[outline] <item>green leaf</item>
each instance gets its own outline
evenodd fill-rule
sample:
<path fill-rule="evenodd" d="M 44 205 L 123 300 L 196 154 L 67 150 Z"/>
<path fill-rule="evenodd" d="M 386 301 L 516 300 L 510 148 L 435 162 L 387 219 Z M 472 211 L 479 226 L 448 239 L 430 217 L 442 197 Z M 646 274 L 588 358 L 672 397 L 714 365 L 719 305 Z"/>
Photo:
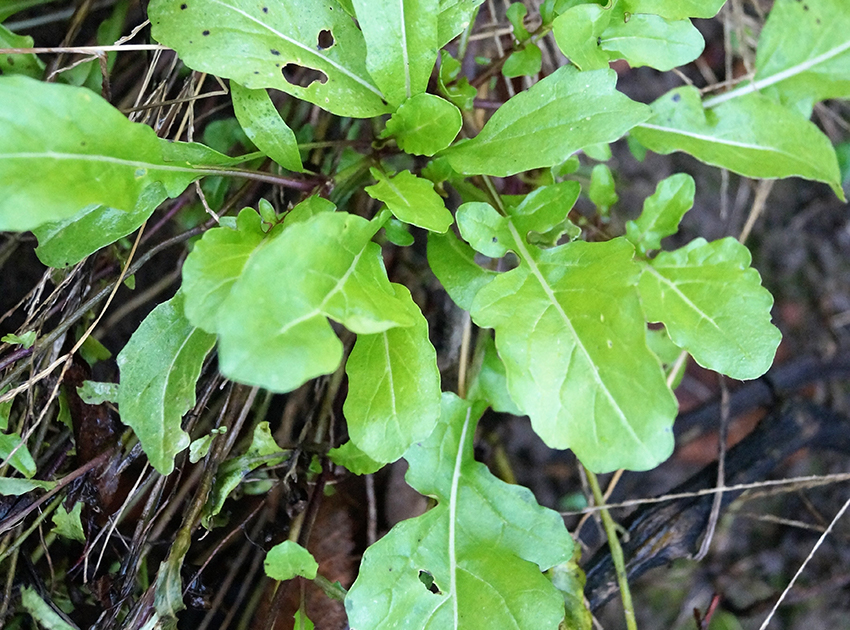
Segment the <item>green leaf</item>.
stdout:
<path fill-rule="evenodd" d="M 458 208 L 456 216 L 459 230 L 464 239 L 477 251 L 489 257 L 500 258 L 506 254 L 512 243 L 512 237 L 508 223 L 508 219 L 499 214 L 489 203 L 481 202 L 467 202 Z"/>
<path fill-rule="evenodd" d="M 268 551 L 264 563 L 265 574 L 270 578 L 281 581 L 289 580 L 297 576 L 301 576 L 311 580 L 317 576 L 318 564 L 308 550 L 291 540 L 287 540 L 275 546 Z"/>
<path fill-rule="evenodd" d="M 370 75 L 391 105 L 398 105 L 413 96 L 424 92 L 436 60 L 437 50 L 439 0 L 353 0 L 353 5 L 367 46 L 366 65 Z"/>
<path fill-rule="evenodd" d="M 356 475 L 372 474 L 384 467 L 385 462 L 377 462 L 360 450 L 354 443 L 349 441 L 336 448 L 332 449 L 328 452 L 328 456 L 333 463 L 344 467 L 352 473 Z"/>
<path fill-rule="evenodd" d="M 392 217 L 384 226 L 385 232 L 387 239 L 392 243 L 399 246 L 404 247 L 412 245 L 415 241 L 414 237 L 409 231 L 408 225 Z"/>
<path fill-rule="evenodd" d="M 0 22 L 5 21 L 10 16 L 34 6 L 50 2 L 53 0 L 4 0 L 0 8 Z"/>
<path fill-rule="evenodd" d="M 335 0 L 318 3 L 292 2 L 257 2 L 253 0 L 152 0 L 148 9 L 153 37 L 162 44 L 175 49 L 186 64 L 194 69 L 234 80 L 250 89 L 276 88 L 341 116 L 372 117 L 389 111 L 383 95 L 367 72 L 364 36 L 351 18 Z M 302 69 L 313 71 L 299 84 L 293 74 Z"/>
<path fill-rule="evenodd" d="M 80 500 L 74 504 L 71 512 L 67 512 L 63 505 L 60 505 L 54 513 L 52 519 L 54 526 L 52 530 L 58 535 L 66 538 L 84 543 L 86 539 L 81 520 L 81 512 L 83 504 Z"/>
<path fill-rule="evenodd" d="M 678 173 L 659 182 L 654 193 L 644 201 L 642 212 L 638 219 L 626 222 L 626 237 L 643 257 L 651 250 L 660 249 L 662 239 L 677 232 L 679 223 L 684 215 L 693 205 L 695 190 L 695 182 L 689 174 Z"/>
<path fill-rule="evenodd" d="M 133 210 L 147 186 L 163 185 L 168 196 L 177 196 L 198 176 L 192 169 L 167 163 L 163 157 L 160 140 L 149 126 L 129 122 L 117 109 L 89 90 L 53 83 L 44 83 L 22 76 L 0 77 L 0 137 L 4 138 L 0 151 L 0 230 L 27 230 L 72 216 L 90 204 L 101 204 L 125 211 Z"/>
<path fill-rule="evenodd" d="M 28 331 L 19 336 L 12 333 L 5 335 L 0 340 L 2 342 L 16 345 L 20 345 L 25 349 L 31 348 L 35 341 L 37 336 L 35 331 Z M 0 427 L 1 429 L 6 427 Z"/>
<path fill-rule="evenodd" d="M 484 0 L 440 0 L 439 6 L 438 33 L 437 48 L 441 48 L 467 28 L 477 8 Z"/>
<path fill-rule="evenodd" d="M 582 72 L 570 67 L 562 67 L 530 88 L 507 101 L 489 120 L 477 137 L 448 148 L 445 153 L 457 173 L 505 176 L 536 168 L 553 166 L 564 161 L 573 153 L 590 144 L 613 141 L 650 116 L 650 110 L 644 105 L 634 102 L 615 90 L 616 74 L 613 70 Z"/>
<path fill-rule="evenodd" d="M 192 324 L 210 333 L 216 332 L 218 319 L 222 311 L 222 306 L 251 256 L 257 252 L 266 235 L 262 229 L 262 221 L 257 212 L 250 208 L 245 208 L 238 214 L 236 229 L 221 227 L 209 229 L 196 244 L 184 263 L 182 270 L 183 283 L 181 291 L 185 297 L 184 307 L 186 316 Z"/>
<path fill-rule="evenodd" d="M 560 564 L 550 569 L 547 573 L 553 584 L 564 596 L 566 614 L 563 627 L 573 630 L 593 630 L 593 619 L 590 611 L 585 603 L 583 595 L 586 582 L 586 576 L 578 564 L 579 556 L 577 547 L 574 556 L 570 561 Z"/>
<path fill-rule="evenodd" d="M 455 139 L 462 125 L 462 117 L 460 111 L 451 103 L 433 94 L 418 94 L 400 105 L 398 109 L 389 119 L 381 138 L 394 137 L 400 148 L 407 153 L 430 156 L 446 148 Z"/>
<path fill-rule="evenodd" d="M 438 78 L 438 88 L 440 93 L 460 109 L 468 112 L 474 107 L 474 100 L 477 95 L 477 89 L 471 85 L 465 76 L 460 76 L 461 63 L 453 57 L 447 51 L 441 50 L 440 67 Z"/>
<path fill-rule="evenodd" d="M 446 208 L 443 199 L 435 192 L 432 182 L 415 176 L 408 171 L 403 171 L 394 176 L 389 176 L 378 169 L 371 168 L 372 176 L 377 180 L 377 184 L 365 187 L 365 191 L 373 198 L 385 203 L 394 216 L 401 221 L 444 234 L 453 221 L 452 213 Z"/>
<path fill-rule="evenodd" d="M 507 385 L 507 377 L 505 367 L 498 354 L 491 334 L 485 334 L 481 347 L 476 352 L 480 352 L 481 364 L 473 367 L 468 396 L 469 400 L 484 400 L 488 402 L 494 411 L 520 416 L 524 415 L 509 396 Z"/>
<path fill-rule="evenodd" d="M 195 405 L 195 387 L 205 358 L 214 345 L 215 337 L 190 324 L 183 313 L 183 293 L 178 293 L 174 298 L 157 306 L 141 324 L 117 358 L 121 379 L 119 391 L 119 408 L 122 421 L 131 427 L 138 437 L 151 464 L 160 474 L 169 475 L 173 469 L 174 457 L 189 445 L 189 436 L 181 429 L 181 417 Z"/>
<path fill-rule="evenodd" d="M 91 254 L 135 231 L 147 220 L 157 207 L 168 195 L 162 185 L 155 183 L 144 189 L 139 196 L 133 209 L 129 211 L 120 210 L 97 204 L 87 206 L 72 216 L 56 221 L 43 224 L 33 230 L 39 241 L 39 245 L 35 251 L 41 262 L 48 266 L 56 268 L 64 268 L 75 264 Z"/>
<path fill-rule="evenodd" d="M 620 0 L 620 5 L 627 13 L 646 13 L 658 15 L 669 20 L 679 20 L 691 17 L 696 18 L 712 18 L 718 13 L 721 7 L 725 4 L 726 0 Z"/>
<path fill-rule="evenodd" d="M 85 404 L 94 405 L 99 405 L 106 401 L 113 402 L 117 402 L 119 395 L 119 386 L 117 383 L 103 382 L 98 382 L 85 380 L 81 386 L 77 387 L 78 394 Z"/>
<path fill-rule="evenodd" d="M 658 70 L 665 71 L 687 64 L 697 58 L 703 51 L 705 43 L 701 34 L 687 19 L 670 21 L 656 15 L 634 14 L 627 20 L 613 18 L 598 40 L 600 48 L 607 53 L 610 59 L 624 58 L 632 67 L 649 66 Z"/>
<path fill-rule="evenodd" d="M 189 446 L 189 459 L 190 463 L 195 464 L 207 455 L 211 446 L 214 436 L 210 434 L 192 441 Z"/>
<path fill-rule="evenodd" d="M 525 28 L 523 23 L 528 11 L 522 2 L 510 3 L 506 11 L 506 16 L 513 27 L 513 34 L 515 39 L 521 42 L 529 39 L 531 35 Z"/>
<path fill-rule="evenodd" d="M 25 443 L 22 443 L 21 436 L 17 433 L 5 434 L 7 433 L 0 433 L 0 462 L 5 462 L 14 451 L 9 462 L 13 467 L 28 478 L 33 477 L 37 471 L 36 465 Z"/>
<path fill-rule="evenodd" d="M 392 328 L 384 332 L 370 335 L 359 335 L 346 364 L 348 379 L 348 392 L 343 409 L 351 440 L 358 448 L 375 461 L 394 462 L 415 442 L 424 439 L 431 433 L 440 413 L 440 376 L 436 360 L 436 353 L 429 340 L 427 322 L 410 296 L 409 289 L 394 283 L 395 296 L 406 304 L 408 315 L 415 322 L 413 326 Z"/>
<path fill-rule="evenodd" d="M 48 490 L 52 489 L 56 486 L 56 482 L 27 479 L 0 477 L 0 496 L 20 496 L 35 489 L 43 489 Z"/>
<path fill-rule="evenodd" d="M 502 74 L 509 78 L 523 76 L 532 76 L 536 75 L 540 72 L 542 65 L 542 54 L 538 46 L 533 43 L 528 43 L 525 47 L 513 52 L 507 59 L 502 68 Z"/>
<path fill-rule="evenodd" d="M 0 55 L 0 74 L 5 75 L 19 74 L 38 79 L 42 76 L 45 65 L 34 53 L 16 54 Z M 19 36 L 0 24 L 0 48 L 31 48 L 35 45 L 33 38 L 29 36 Z M 0 9 L 1 14 L 4 9 Z"/>
<path fill-rule="evenodd" d="M 591 179 L 588 191 L 588 197 L 597 207 L 598 212 L 602 217 L 607 216 L 609 210 L 619 199 L 615 189 L 615 184 L 613 175 L 609 167 L 604 164 L 598 164 L 593 167 L 591 174 Z"/>
<path fill-rule="evenodd" d="M 553 32 L 558 46 L 565 55 L 581 70 L 596 70 L 608 67 L 610 57 L 599 46 L 599 39 L 610 22 L 611 10 L 594 3 L 587 3 L 570 8 L 555 19 L 553 23 Z"/>
<path fill-rule="evenodd" d="M 472 448 L 475 424 L 483 409 L 449 394 L 443 394 L 441 421 L 427 440 L 412 447 L 406 456 L 410 465 L 406 480 L 416 491 L 437 498 L 438 505 L 420 517 L 401 522 L 365 552 L 358 577 L 344 601 L 352 627 L 382 629 L 514 628 L 523 629 L 556 628 L 564 613 L 562 597 L 540 572 L 571 557 L 573 543 L 559 514 L 538 505 L 528 489 L 507 484 L 494 477 L 483 464 L 474 461 Z M 431 591 L 423 581 L 432 581 Z"/>
<path fill-rule="evenodd" d="M 621 238 L 602 243 L 574 242 L 546 250 L 526 246 L 513 217 L 507 222 L 514 238 L 510 248 L 521 258 L 520 266 L 497 277 L 477 293 L 470 313 L 477 325 L 496 329 L 496 347 L 506 368 L 510 396 L 529 417 L 536 432 L 552 448 L 571 448 L 586 466 L 600 472 L 620 468 L 651 469 L 670 454 L 673 444 L 670 429 L 677 407 L 657 360 L 646 346 L 644 320 L 636 288 L 640 269 L 633 261 L 633 246 Z"/>
<path fill-rule="evenodd" d="M 639 286 L 643 306 L 649 321 L 664 323 L 674 343 L 688 351 L 700 365 L 738 379 L 751 379 L 762 375 L 770 366 L 782 335 L 770 322 L 770 311 L 774 298 L 761 286 L 758 272 L 750 267 L 751 257 L 748 249 L 731 237 L 709 243 L 699 237 L 686 246 L 672 252 L 662 252 L 644 267 Z"/>
<path fill-rule="evenodd" d="M 306 612 L 300 608 L 296 612 L 294 616 L 294 621 L 293 630 L 314 630 L 315 627 L 313 623 L 307 616 Z"/>
<path fill-rule="evenodd" d="M 478 291 L 497 276 L 496 272 L 484 269 L 475 262 L 475 250 L 455 236 L 454 232 L 450 230 L 443 235 L 432 233 L 428 235 L 427 255 L 430 268 L 456 304 L 464 310 L 469 310 Z"/>
<path fill-rule="evenodd" d="M 230 86 L 234 112 L 247 137 L 264 153 L 285 169 L 299 172 L 304 171 L 295 135 L 283 119 L 273 104 L 266 90 L 262 88 L 254 89 L 247 88 L 235 81 L 231 81 Z"/>
<path fill-rule="evenodd" d="M 809 2 L 782 0 L 774 3 L 759 39 L 756 60 L 756 73 L 753 81 L 706 101 L 708 106 L 755 91 L 776 95 L 784 102 L 810 114 L 813 102 L 833 98 L 850 98 L 850 15 L 843 0 L 820 0 Z"/>
<path fill-rule="evenodd" d="M 290 225 L 250 258 L 219 311 L 216 327 L 219 337 L 219 358 L 221 372 L 237 381 L 260 386 L 278 392 L 291 391 L 314 377 L 335 371 L 342 359 L 342 345 L 327 320 L 331 318 L 358 334 L 378 333 L 393 327 L 413 325 L 405 303 L 395 297 L 380 256 L 380 247 L 369 240 L 381 226 L 356 216 L 338 212 L 321 212 L 305 220 Z"/>
<path fill-rule="evenodd" d="M 797 176 L 824 182 L 830 185 L 838 196 L 843 199 L 837 159 L 829 139 L 812 123 L 765 96 L 752 94 L 723 103 L 712 109 L 704 109 L 697 88 L 686 86 L 671 91 L 653 103 L 653 118 L 631 130 L 637 140 L 650 149 L 665 154 L 683 150 L 704 162 L 753 178 L 780 178 Z"/>
<path fill-rule="evenodd" d="M 25 585 L 21 590 L 21 603 L 24 609 L 40 624 L 48 630 L 78 630 L 75 626 L 70 624 L 39 596 L 38 592 L 35 589 Z"/>
<path fill-rule="evenodd" d="M 275 441 L 270 431 L 268 421 L 258 422 L 254 429 L 251 444 L 245 454 L 231 458 L 222 463 L 216 474 L 215 482 L 203 510 L 201 521 L 204 527 L 210 528 L 212 519 L 220 512 L 227 498 L 239 485 L 247 474 L 263 465 L 275 465 L 285 461 L 288 453 L 282 449 Z"/>

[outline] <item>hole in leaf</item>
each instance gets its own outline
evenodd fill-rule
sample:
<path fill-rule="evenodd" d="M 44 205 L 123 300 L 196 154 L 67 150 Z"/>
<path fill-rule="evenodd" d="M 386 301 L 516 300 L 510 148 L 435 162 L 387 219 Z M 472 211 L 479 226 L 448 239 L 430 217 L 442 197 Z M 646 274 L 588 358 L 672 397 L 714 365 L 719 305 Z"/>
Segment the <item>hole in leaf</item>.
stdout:
<path fill-rule="evenodd" d="M 333 46 L 335 42 L 334 38 L 330 30 L 324 29 L 319 32 L 318 37 L 318 42 L 317 42 L 319 50 L 326 50 Z"/>
<path fill-rule="evenodd" d="M 441 594 L 440 590 L 437 586 L 434 581 L 433 575 L 429 571 L 420 570 L 418 575 L 419 579 L 423 584 L 431 593 L 436 594 Z"/>
<path fill-rule="evenodd" d="M 317 81 L 322 84 L 326 83 L 328 79 L 327 75 L 321 71 L 295 64 L 289 63 L 282 68 L 282 74 L 288 83 L 304 88 L 308 87 Z"/>

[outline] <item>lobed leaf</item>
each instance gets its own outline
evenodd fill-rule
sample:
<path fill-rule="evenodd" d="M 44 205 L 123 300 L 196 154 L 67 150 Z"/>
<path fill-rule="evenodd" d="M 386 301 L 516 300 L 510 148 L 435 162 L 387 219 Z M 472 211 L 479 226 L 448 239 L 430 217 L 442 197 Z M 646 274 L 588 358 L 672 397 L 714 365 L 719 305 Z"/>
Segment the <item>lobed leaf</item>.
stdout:
<path fill-rule="evenodd" d="M 505 176 L 536 168 L 553 166 L 566 160 L 570 155 L 588 145 L 613 141 L 650 116 L 650 111 L 645 105 L 632 101 L 615 90 L 616 73 L 612 70 L 582 72 L 570 67 L 562 67 L 527 90 L 513 97 L 495 112 L 475 138 L 449 147 L 445 152 L 453 169 L 459 173 Z"/>
<path fill-rule="evenodd" d="M 765 96 L 752 94 L 723 103 L 712 109 L 704 109 L 697 88 L 686 86 L 672 90 L 652 104 L 654 117 L 632 129 L 632 133 L 638 141 L 653 151 L 666 154 L 676 151 L 685 151 L 700 160 L 753 178 L 780 178 L 796 176 L 828 183 L 843 200 L 836 154 L 829 140 L 814 124 Z"/>
<path fill-rule="evenodd" d="M 573 543 L 559 514 L 539 506 L 528 489 L 507 484 L 494 477 L 483 464 L 474 461 L 472 446 L 475 424 L 483 409 L 451 394 L 443 394 L 441 418 L 429 439 L 412 447 L 406 456 L 410 465 L 406 481 L 418 491 L 437 499 L 438 505 L 422 516 L 397 524 L 387 535 L 365 551 L 359 574 L 345 601 L 351 627 L 382 629 L 403 627 L 413 629 L 507 628 L 530 629 L 556 627 L 564 615 L 563 598 L 541 572 L 571 557 Z M 424 581 L 432 582 L 430 591 Z"/>
<path fill-rule="evenodd" d="M 751 257 L 748 249 L 731 237 L 709 243 L 699 237 L 686 246 L 672 252 L 662 252 L 643 268 L 639 286 L 641 299 L 648 321 L 663 322 L 674 343 L 688 351 L 700 365 L 737 379 L 751 379 L 762 375 L 770 367 L 781 338 L 779 330 L 770 323 L 770 311 L 774 298 L 761 286 L 758 272 L 750 267 Z"/>
<path fill-rule="evenodd" d="M 408 171 L 403 171 L 393 176 L 389 176 L 378 169 L 372 168 L 371 173 L 378 183 L 366 187 L 365 191 L 373 198 L 385 203 L 394 216 L 401 221 L 443 234 L 453 222 L 453 218 L 442 199 L 434 189 L 432 182 L 415 176 Z"/>
<path fill-rule="evenodd" d="M 169 475 L 173 469 L 175 456 L 189 445 L 189 436 L 181 427 L 182 416 L 195 405 L 195 387 L 205 358 L 215 343 L 215 337 L 192 325 L 186 318 L 183 311 L 183 295 L 179 292 L 174 298 L 159 305 L 146 317 L 117 358 L 121 379 L 119 391 L 119 408 L 122 421 L 136 433 L 151 464 L 160 474 Z"/>
<path fill-rule="evenodd" d="M 456 137 L 462 126 L 462 117 L 458 108 L 448 101 L 432 94 L 418 94 L 400 105 L 387 122 L 386 129 L 381 134 L 381 138 L 394 137 L 400 148 L 408 153 L 431 156 L 447 147 Z"/>
<path fill-rule="evenodd" d="M 248 88 L 276 88 L 341 116 L 370 117 L 388 112 L 389 108 L 380 89 L 375 84 L 366 68 L 366 45 L 362 33 L 336 0 L 318 2 L 258 2 L 254 0 L 151 0 L 148 11 L 153 37 L 159 42 L 176 50 L 184 62 L 194 69 L 234 80 Z"/>
<path fill-rule="evenodd" d="M 398 105 L 415 95 L 425 92 L 437 55 L 439 0 L 353 0 L 354 9 L 367 46 L 366 65 L 370 75 L 391 105 Z"/>
<path fill-rule="evenodd" d="M 637 219 L 626 222 L 626 237 L 635 247 L 640 254 L 645 256 L 648 251 L 660 248 L 662 239 L 677 232 L 679 224 L 683 216 L 693 205 L 695 190 L 695 182 L 689 174 L 678 173 L 659 182 L 654 193 L 644 201 L 642 214 Z"/>

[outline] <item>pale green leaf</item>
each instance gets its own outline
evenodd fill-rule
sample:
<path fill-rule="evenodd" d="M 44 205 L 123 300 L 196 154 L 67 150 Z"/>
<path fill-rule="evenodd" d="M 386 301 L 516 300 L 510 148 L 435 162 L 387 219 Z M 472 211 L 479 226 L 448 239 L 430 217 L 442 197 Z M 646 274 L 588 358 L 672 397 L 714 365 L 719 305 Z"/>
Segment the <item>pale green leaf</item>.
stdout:
<path fill-rule="evenodd" d="M 86 539 L 81 520 L 81 512 L 83 505 L 82 501 L 77 501 L 70 512 L 66 511 L 63 505 L 60 505 L 53 514 L 52 521 L 54 525 L 52 531 L 58 535 L 69 539 L 85 543 Z"/>
<path fill-rule="evenodd" d="M 497 110 L 476 137 L 448 148 L 445 152 L 454 170 L 460 173 L 505 176 L 536 168 L 553 166 L 564 161 L 575 152 L 587 145 L 613 141 L 650 116 L 647 106 L 632 101 L 615 90 L 616 74 L 613 70 L 581 72 L 571 67 L 562 67 L 527 90 L 513 97 Z"/>
<path fill-rule="evenodd" d="M 462 125 L 462 117 L 458 108 L 446 100 L 431 94 L 418 94 L 400 105 L 397 111 L 391 116 L 381 137 L 394 137 L 399 147 L 407 153 L 430 156 L 446 148 L 455 139 Z"/>
<path fill-rule="evenodd" d="M 135 431 L 151 464 L 160 474 L 167 475 L 173 470 L 175 456 L 189 445 L 189 437 L 181 427 L 181 418 L 195 403 L 195 387 L 205 358 L 215 343 L 215 337 L 193 326 L 186 318 L 183 311 L 183 295 L 179 292 L 174 298 L 157 306 L 141 324 L 117 358 L 121 378 L 119 392 L 119 409 L 122 421 Z"/>
<path fill-rule="evenodd" d="M 21 74 L 37 79 L 42 77 L 45 65 L 33 52 L 27 54 L 8 54 L 0 55 L 0 74 L 4 75 Z M 31 48 L 35 45 L 33 38 L 29 36 L 21 36 L 14 33 L 0 23 L 0 48 Z M 0 8 L 0 15 L 4 10 Z"/>
<path fill-rule="evenodd" d="M 372 168 L 371 172 L 378 184 L 365 187 L 365 191 L 372 197 L 385 203 L 394 216 L 401 221 L 436 232 L 444 233 L 453 222 L 453 218 L 440 196 L 434 189 L 432 182 L 415 176 L 408 171 L 403 171 L 393 176 L 389 176 L 378 169 Z"/>
<path fill-rule="evenodd" d="M 395 296 L 405 304 L 414 325 L 406 327 L 397 327 L 372 335 L 359 335 L 346 364 L 348 379 L 348 392 L 343 409 L 352 443 L 375 461 L 394 462 L 415 442 L 426 438 L 431 432 L 440 412 L 440 375 L 437 368 L 436 353 L 429 340 L 427 322 L 410 296 L 409 289 L 394 283 Z"/>
<path fill-rule="evenodd" d="M 33 477 L 37 471 L 36 465 L 25 443 L 22 443 L 21 436 L 17 433 L 5 434 L 7 433 L 0 433 L 0 462 L 4 462 L 11 456 L 9 463 L 13 467 L 28 478 Z"/>
<path fill-rule="evenodd" d="M 329 451 L 328 454 L 329 459 L 336 464 L 344 467 L 352 473 L 356 475 L 372 474 L 384 467 L 385 462 L 378 462 L 374 460 L 358 448 L 353 442 L 349 440 L 340 446 Z"/>
<path fill-rule="evenodd" d="M 153 36 L 158 42 L 175 49 L 186 64 L 194 69 L 234 80 L 248 88 L 275 88 L 312 103 L 340 116 L 365 117 L 377 116 L 390 110 L 369 74 L 366 66 L 366 47 L 363 35 L 351 18 L 335 0 L 318 3 L 292 2 L 257 2 L 253 0 L 151 0 L 148 10 Z M 301 84 L 297 83 L 294 73 L 304 68 L 312 71 Z"/>
<path fill-rule="evenodd" d="M 684 247 L 672 252 L 662 252 L 644 267 L 639 286 L 643 306 L 648 320 L 664 323 L 674 343 L 688 351 L 700 365 L 737 379 L 751 379 L 762 375 L 770 366 L 781 338 L 781 332 L 770 323 L 770 311 L 774 298 L 761 286 L 758 272 L 750 267 L 751 259 L 749 250 L 731 237 L 709 243 L 699 237 Z"/>
<path fill-rule="evenodd" d="M 507 377 L 505 367 L 499 357 L 491 334 L 486 334 L 482 331 L 483 338 L 476 352 L 480 358 L 480 365 L 473 366 L 468 396 L 468 400 L 486 400 L 495 411 L 520 416 L 524 415 L 509 396 L 507 385 Z"/>
<path fill-rule="evenodd" d="M 112 402 L 118 402 L 119 388 L 118 383 L 102 382 L 98 382 L 85 380 L 81 386 L 77 387 L 77 393 L 85 404 L 94 405 L 98 405 L 107 401 Z"/>
<path fill-rule="evenodd" d="M 450 229 L 444 235 L 432 233 L 428 235 L 427 257 L 431 269 L 455 303 L 464 310 L 470 310 L 475 295 L 480 289 L 497 276 L 495 272 L 481 267 L 474 261 L 475 251 L 457 237 Z"/>
<path fill-rule="evenodd" d="M 155 183 L 144 189 L 139 196 L 133 209 L 126 211 L 95 204 L 87 206 L 72 216 L 36 227 L 33 231 L 40 242 L 35 253 L 45 265 L 57 268 L 63 268 L 77 263 L 87 256 L 135 231 L 147 220 L 159 204 L 169 196 L 161 184 Z"/>
<path fill-rule="evenodd" d="M 507 219 L 498 213 L 489 203 L 481 202 L 468 202 L 459 207 L 456 214 L 458 227 L 462 236 L 473 248 L 486 256 L 496 258 L 504 256 L 512 244 L 512 237 Z"/>
<path fill-rule="evenodd" d="M 38 623 L 48 630 L 78 630 L 77 627 L 69 623 L 41 598 L 36 590 L 28 586 L 24 586 L 21 590 L 21 605 Z"/>
<path fill-rule="evenodd" d="M 194 464 L 204 458 L 208 454 L 214 436 L 210 434 L 192 441 L 189 446 L 189 459 L 190 463 Z"/>
<path fill-rule="evenodd" d="M 424 92 L 436 60 L 438 44 L 438 20 L 439 0 L 353 0 L 356 16 L 367 45 L 366 65 L 370 75 L 391 105 L 398 105 L 413 96 Z"/>
<path fill-rule="evenodd" d="M 164 158 L 159 139 L 150 127 L 130 122 L 116 109 L 90 90 L 53 83 L 45 83 L 21 76 L 0 77 L 0 137 L 4 138 L 0 150 L 0 230 L 29 230 L 45 223 L 70 217 L 91 204 L 101 204 L 125 211 L 133 210 L 147 186 L 162 184 L 168 196 L 178 196 L 198 175 L 191 168 L 168 163 Z"/>
<path fill-rule="evenodd" d="M 588 198 L 596 205 L 598 213 L 603 216 L 607 216 L 609 210 L 619 199 L 615 189 L 615 183 L 613 174 L 608 166 L 604 164 L 596 164 L 591 171 L 591 180 L 588 189 Z"/>
<path fill-rule="evenodd" d="M 540 187 L 528 194 L 516 208 L 511 210 L 511 220 L 521 235 L 528 240 L 531 235 L 546 233 L 553 229 L 562 227 L 567 216 L 577 200 L 581 190 L 579 183 L 574 181 L 567 181 L 556 184 Z"/>
<path fill-rule="evenodd" d="M 843 198 L 836 155 L 828 138 L 812 123 L 766 96 L 751 94 L 723 103 L 711 109 L 704 109 L 697 88 L 686 86 L 672 90 L 652 104 L 654 117 L 631 130 L 638 141 L 653 151 L 666 154 L 682 150 L 704 162 L 731 170 L 748 177 L 759 178 L 780 178 L 797 176 L 824 182 L 830 185 L 838 196 Z"/>
<path fill-rule="evenodd" d="M 285 169 L 301 172 L 303 168 L 295 134 L 281 117 L 271 100 L 266 90 L 262 88 L 252 89 L 247 88 L 235 81 L 231 81 L 230 86 L 234 112 L 247 137 L 264 153 Z"/>
<path fill-rule="evenodd" d="M 630 16 L 628 20 L 620 19 L 612 19 L 607 28 L 602 32 L 599 42 L 600 48 L 607 53 L 610 59 L 624 58 L 632 67 L 648 66 L 663 71 L 687 64 L 697 58 L 703 51 L 705 43 L 701 34 L 687 19 L 670 21 L 656 15 L 636 14 Z"/>
<path fill-rule="evenodd" d="M 439 6 L 438 31 L 437 47 L 441 48 L 467 28 L 477 8 L 484 0 L 440 0 Z"/>
<path fill-rule="evenodd" d="M 528 13 L 528 8 L 521 2 L 510 3 L 506 11 L 506 16 L 513 27 L 513 34 L 515 39 L 521 42 L 530 38 L 530 34 L 524 26 L 524 20 Z"/>
<path fill-rule="evenodd" d="M 219 337 L 220 370 L 231 379 L 280 392 L 291 391 L 308 380 L 335 370 L 342 360 L 342 345 L 327 320 L 331 318 L 358 334 L 378 333 L 393 327 L 413 325 L 404 303 L 395 297 L 380 256 L 380 247 L 370 240 L 380 226 L 357 216 L 337 212 L 320 212 L 306 220 L 289 225 L 249 260 L 219 310 L 216 327 Z"/>
<path fill-rule="evenodd" d="M 587 3 L 572 7 L 557 17 L 553 23 L 553 32 L 558 46 L 571 62 L 582 70 L 593 70 L 607 68 L 609 63 L 610 57 L 598 47 L 599 38 L 607 27 L 611 17 L 611 10 L 594 3 Z"/>
<path fill-rule="evenodd" d="M 483 407 L 444 393 L 441 418 L 430 438 L 408 450 L 407 482 L 419 492 L 437 499 L 438 505 L 423 515 L 398 524 L 384 537 L 366 550 L 358 576 L 345 601 L 351 627 L 381 629 L 397 628 L 438 630 L 468 628 L 508 628 L 523 629 L 556 628 L 564 613 L 562 597 L 541 572 L 571 557 L 573 543 L 559 514 L 538 505 L 528 489 L 504 483 L 493 476 L 484 465 L 474 461 L 472 445 L 475 425 Z M 422 581 L 432 581 L 433 593 Z"/>
<path fill-rule="evenodd" d="M 271 548 L 267 553 L 264 563 L 265 572 L 268 577 L 281 581 L 289 580 L 297 576 L 301 576 L 311 580 L 315 578 L 318 570 L 318 564 L 308 550 L 290 539 Z"/>
<path fill-rule="evenodd" d="M 679 20 L 687 18 L 711 18 L 715 16 L 727 0 L 620 0 L 620 6 L 628 13 L 646 13 L 658 15 L 669 20 Z"/>
<path fill-rule="evenodd" d="M 26 331 L 21 336 L 11 333 L 3 336 L 0 340 L 4 343 L 19 345 L 26 349 L 31 348 L 36 339 L 37 335 L 35 331 Z M 5 426 L 0 426 L 0 429 L 5 428 Z"/>
<path fill-rule="evenodd" d="M 826 99 L 850 97 L 850 12 L 844 0 L 815 0 L 807 3 L 794 0 L 778 0 L 773 6 L 759 38 L 756 59 L 756 73 L 752 82 L 744 83 L 734 90 L 706 100 L 707 107 L 756 91 L 776 95 L 785 103 L 801 109 L 808 116 L 814 102 Z"/>
<path fill-rule="evenodd" d="M 648 251 L 660 248 L 662 239 L 677 232 L 679 223 L 684 215 L 693 205 L 695 190 L 695 182 L 689 174 L 678 173 L 659 182 L 654 193 L 644 201 L 643 210 L 638 219 L 626 222 L 626 237 L 636 248 L 639 253 L 645 256 Z"/>
<path fill-rule="evenodd" d="M 40 489 L 51 490 L 56 486 L 56 482 L 27 479 L 0 477 L 0 496 L 19 496 L 36 489 Z"/>
<path fill-rule="evenodd" d="M 238 216 L 236 229 L 221 227 L 209 229 L 196 244 L 184 263 L 182 270 L 182 292 L 185 297 L 184 308 L 186 316 L 192 324 L 210 333 L 216 332 L 218 319 L 222 312 L 222 306 L 251 256 L 256 252 L 266 236 L 262 229 L 262 222 L 257 212 L 250 208 L 244 208 Z"/>
<path fill-rule="evenodd" d="M 512 53 L 505 62 L 502 68 L 502 74 L 506 77 L 510 78 L 522 76 L 535 76 L 540 72 L 542 65 L 542 54 L 540 49 L 536 44 L 529 42 L 526 46 Z"/>
<path fill-rule="evenodd" d="M 578 564 L 580 554 L 577 546 L 573 559 L 552 568 L 547 573 L 553 584 L 563 595 L 566 613 L 563 627 L 573 630 L 593 630 L 593 619 L 590 611 L 585 603 L 583 594 L 586 582 L 586 576 Z"/>

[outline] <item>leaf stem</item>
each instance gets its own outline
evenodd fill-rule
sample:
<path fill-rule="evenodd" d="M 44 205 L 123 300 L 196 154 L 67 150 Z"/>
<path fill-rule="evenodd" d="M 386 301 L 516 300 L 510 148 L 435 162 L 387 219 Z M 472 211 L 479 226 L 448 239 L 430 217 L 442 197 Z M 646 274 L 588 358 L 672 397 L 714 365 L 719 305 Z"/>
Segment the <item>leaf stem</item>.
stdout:
<path fill-rule="evenodd" d="M 313 583 L 323 591 L 329 598 L 340 601 L 344 601 L 348 591 L 338 582 L 333 583 L 319 573 L 313 580 Z"/>
<path fill-rule="evenodd" d="M 615 567 L 623 605 L 626 624 L 628 630 L 637 630 L 634 608 L 627 579 L 623 552 L 617 534 L 616 525 L 608 510 L 604 505 L 605 501 L 596 474 L 585 467 L 586 475 L 596 503 L 599 507 L 611 554 Z"/>

